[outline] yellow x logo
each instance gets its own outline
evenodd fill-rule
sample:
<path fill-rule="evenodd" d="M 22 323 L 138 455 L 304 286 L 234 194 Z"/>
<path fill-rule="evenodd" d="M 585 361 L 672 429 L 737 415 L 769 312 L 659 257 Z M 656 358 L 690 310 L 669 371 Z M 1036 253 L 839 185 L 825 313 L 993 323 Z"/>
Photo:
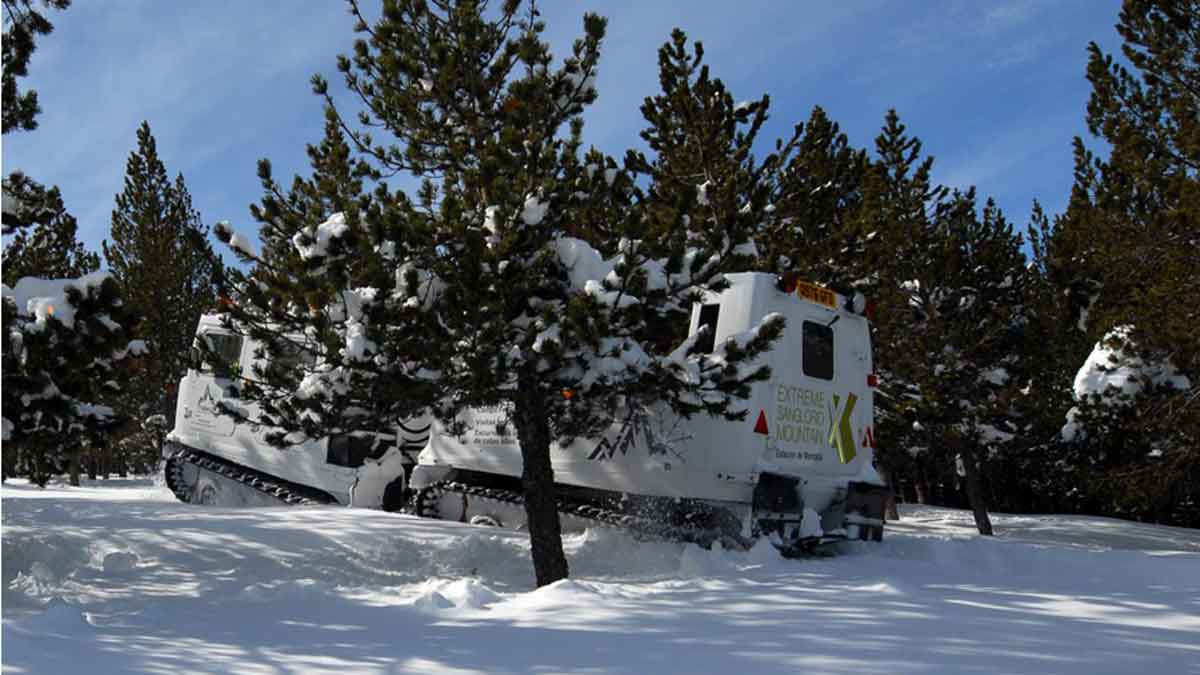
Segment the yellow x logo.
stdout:
<path fill-rule="evenodd" d="M 841 407 L 841 399 L 838 394 L 833 394 L 833 408 L 830 415 L 829 438 L 828 442 L 832 446 L 837 448 L 841 462 L 848 465 L 855 457 L 857 452 L 855 440 L 851 427 L 851 416 L 858 398 L 855 394 L 851 393 L 846 396 L 844 407 Z"/>

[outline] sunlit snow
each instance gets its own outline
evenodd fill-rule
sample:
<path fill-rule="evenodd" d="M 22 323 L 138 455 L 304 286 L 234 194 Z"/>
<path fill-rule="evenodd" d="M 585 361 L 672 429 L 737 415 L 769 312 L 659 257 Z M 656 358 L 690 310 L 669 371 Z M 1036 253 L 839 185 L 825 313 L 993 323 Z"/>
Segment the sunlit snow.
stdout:
<path fill-rule="evenodd" d="M 968 512 L 924 507 L 906 508 L 880 544 L 847 544 L 836 557 L 783 561 L 767 544 L 741 554 L 668 543 L 639 542 L 604 528 L 566 537 L 573 578 L 535 591 L 526 538 L 521 533 L 349 508 L 318 507 L 223 509 L 184 505 L 149 480 L 115 480 L 40 490 L 17 480 L 3 488 L 3 661 L 5 672 L 474 673 L 578 672 L 601 673 L 1012 673 L 1178 673 L 1194 671 L 1200 650 L 1200 531 L 1075 516 L 993 516 L 999 536 L 989 540 L 974 535 Z"/>

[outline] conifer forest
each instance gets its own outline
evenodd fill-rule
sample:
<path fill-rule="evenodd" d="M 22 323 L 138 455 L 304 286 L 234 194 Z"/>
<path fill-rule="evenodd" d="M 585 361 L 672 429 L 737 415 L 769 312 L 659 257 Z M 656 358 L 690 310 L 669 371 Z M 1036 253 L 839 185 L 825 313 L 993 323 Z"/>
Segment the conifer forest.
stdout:
<path fill-rule="evenodd" d="M 989 196 L 989 185 L 938 185 L 933 160 L 900 109 L 880 109 L 877 135 L 860 147 L 818 103 L 782 137 L 767 137 L 773 99 L 747 91 L 706 62 L 704 35 L 663 34 L 656 65 L 660 87 L 640 104 L 641 128 L 616 155 L 583 141 L 606 48 L 607 18 L 589 13 L 579 17 L 571 50 L 552 54 L 538 4 L 518 1 L 386 0 L 380 8 L 349 0 L 355 32 L 338 36 L 337 76 L 308 83 L 324 109 L 324 136 L 304 139 L 310 166 L 305 175 L 280 176 L 266 156 L 256 166 L 262 197 L 237 218 L 258 232 L 256 241 L 194 207 L 188 182 L 159 156 L 151 119 L 129 130 L 124 182 L 111 204 L 111 227 L 98 251 L 86 248 L 62 199 L 72 188 L 4 167 L 3 472 L 35 483 L 160 472 L 161 445 L 175 421 L 177 386 L 191 365 L 217 348 L 192 342 L 199 317 L 212 313 L 261 346 L 270 364 L 235 372 L 246 407 L 224 406 L 220 413 L 239 424 L 260 425 L 275 448 L 346 433 L 385 433 L 399 421 L 427 414 L 450 432 L 465 409 L 509 405 L 523 463 L 520 477 L 539 586 L 568 576 L 555 509 L 552 448 L 604 435 L 620 408 L 755 422 L 737 403 L 771 372 L 754 364 L 778 345 L 782 320 L 764 320 L 753 333 L 702 356 L 687 327 L 694 303 L 729 286 L 726 275 L 753 271 L 807 281 L 858 303 L 870 321 L 874 368 L 874 465 L 891 494 L 890 503 L 968 508 L 980 533 L 992 533 L 991 514 L 1081 514 L 1200 528 L 1200 1 L 1126 0 L 1114 22 L 1120 52 L 1085 44 L 1090 97 L 1077 103 L 1089 134 L 1058 140 L 1075 155 L 1071 193 L 1040 195 L 1041 202 L 1066 204 L 1059 213 L 1034 204 L 1029 222 L 1014 222 Z M 4 0 L 3 134 L 37 134 L 42 104 L 28 80 L 34 50 L 56 39 L 53 23 L 73 10 L 70 0 Z M 612 261 L 604 280 L 573 278 L 575 255 Z"/>

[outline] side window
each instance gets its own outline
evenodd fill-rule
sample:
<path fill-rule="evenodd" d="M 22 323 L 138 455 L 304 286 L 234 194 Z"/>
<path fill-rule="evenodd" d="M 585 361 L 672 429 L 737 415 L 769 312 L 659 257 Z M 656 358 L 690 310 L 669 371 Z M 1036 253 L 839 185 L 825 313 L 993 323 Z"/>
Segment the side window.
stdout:
<path fill-rule="evenodd" d="M 834 372 L 834 354 L 833 327 L 804 320 L 802 328 L 803 351 L 802 356 L 802 368 L 804 375 L 819 379 L 832 380 Z"/>
<path fill-rule="evenodd" d="M 701 306 L 699 321 L 697 327 L 697 332 L 705 326 L 709 327 L 707 334 L 699 339 L 697 345 L 699 353 L 712 353 L 715 347 L 715 338 L 720 305 L 716 304 L 706 304 Z"/>
<path fill-rule="evenodd" d="M 366 434 L 340 434 L 329 438 L 327 449 L 327 463 L 334 465 L 352 468 L 356 468 L 362 466 L 367 458 L 379 459 L 389 447 L 382 436 Z"/>
<path fill-rule="evenodd" d="M 299 369 L 302 365 L 304 369 L 310 370 L 316 365 L 316 355 L 309 349 L 292 342 L 285 342 L 277 361 L 280 367 L 289 370 Z"/>
<path fill-rule="evenodd" d="M 206 353 L 200 371 L 206 373 L 211 373 L 219 377 L 229 377 L 240 373 L 241 365 L 242 336 L 212 333 L 204 333 L 203 337 L 211 353 Z"/>

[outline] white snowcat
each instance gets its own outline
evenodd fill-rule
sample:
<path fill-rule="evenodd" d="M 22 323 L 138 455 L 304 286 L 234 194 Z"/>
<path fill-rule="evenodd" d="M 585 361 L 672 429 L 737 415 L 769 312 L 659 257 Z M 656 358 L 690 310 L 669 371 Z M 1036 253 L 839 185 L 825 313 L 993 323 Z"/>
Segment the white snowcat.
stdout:
<path fill-rule="evenodd" d="M 886 489 L 873 468 L 873 372 L 869 329 L 861 295 L 850 299 L 818 285 L 762 273 L 727 274 L 731 287 L 693 307 L 689 335 L 709 325 L 708 350 L 730 335 L 751 329 L 770 313 L 781 313 L 787 320 L 784 334 L 765 358 L 773 373 L 769 381 L 754 384 L 750 398 L 735 404 L 748 410 L 745 420 L 734 422 L 702 415 L 685 420 L 665 410 L 628 411 L 603 438 L 551 449 L 563 525 L 569 530 L 603 523 L 645 535 L 743 547 L 759 536 L 768 536 L 785 555 L 800 554 L 835 539 L 881 539 Z M 462 434 L 453 436 L 426 422 L 398 424 L 396 436 L 383 443 L 354 435 L 304 443 L 281 451 L 266 444 L 263 430 L 217 415 L 213 404 L 221 397 L 236 397 L 236 388 L 221 369 L 199 362 L 181 383 L 176 423 L 165 448 L 168 483 L 183 501 L 220 504 L 337 503 L 394 510 L 405 502 L 415 515 L 518 528 L 525 519 L 520 481 L 522 462 L 509 407 L 473 408 L 461 414 Z M 255 346 L 223 329 L 215 316 L 203 318 L 198 334 L 229 362 L 250 363 Z"/>
<path fill-rule="evenodd" d="M 765 534 L 786 554 L 801 553 L 834 539 L 881 539 L 884 505 L 889 492 L 873 469 L 873 374 L 869 327 L 861 295 L 848 299 L 828 289 L 792 278 L 759 273 L 726 274 L 730 288 L 693 307 L 689 335 L 709 325 L 708 350 L 729 336 L 751 329 L 772 312 L 786 317 L 785 333 L 765 358 L 773 373 L 769 381 L 754 384 L 749 400 L 735 402 L 749 413 L 742 422 L 701 415 L 686 420 L 665 410 L 629 411 L 604 438 L 552 447 L 552 462 L 565 526 L 607 523 L 653 535 L 738 546 Z M 461 415 L 463 434 L 451 435 L 435 429 L 409 480 L 416 515 L 518 527 L 525 521 L 520 482 L 522 461 L 508 407 L 470 409 Z"/>
<path fill-rule="evenodd" d="M 250 373 L 260 345 L 225 328 L 219 315 L 202 315 L 195 339 L 204 341 L 216 358 L 205 360 L 203 350 L 193 349 L 189 370 L 179 384 L 174 427 L 164 441 L 166 483 L 181 501 L 217 506 L 262 506 L 324 503 L 399 510 L 404 504 L 407 472 L 415 463 L 415 456 L 428 442 L 430 427 L 428 421 L 397 424 L 393 435 L 347 434 L 277 449 L 267 442 L 265 429 L 256 424 L 236 423 L 231 416 L 219 414 L 218 403 L 244 410 L 250 419 L 257 417 L 257 406 L 239 399 L 237 380 L 240 373 Z"/>

